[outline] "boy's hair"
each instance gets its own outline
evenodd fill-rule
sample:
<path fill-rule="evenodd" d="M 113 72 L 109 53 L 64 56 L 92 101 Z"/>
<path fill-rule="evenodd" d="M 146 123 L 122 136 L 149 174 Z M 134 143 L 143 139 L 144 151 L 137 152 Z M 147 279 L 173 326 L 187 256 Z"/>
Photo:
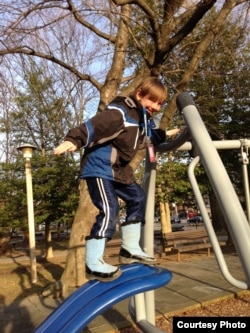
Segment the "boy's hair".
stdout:
<path fill-rule="evenodd" d="M 167 97 L 167 90 L 161 81 L 156 77 L 148 77 L 138 85 L 132 94 L 134 98 L 139 91 L 141 97 L 146 97 L 153 101 L 158 101 L 163 104 Z"/>

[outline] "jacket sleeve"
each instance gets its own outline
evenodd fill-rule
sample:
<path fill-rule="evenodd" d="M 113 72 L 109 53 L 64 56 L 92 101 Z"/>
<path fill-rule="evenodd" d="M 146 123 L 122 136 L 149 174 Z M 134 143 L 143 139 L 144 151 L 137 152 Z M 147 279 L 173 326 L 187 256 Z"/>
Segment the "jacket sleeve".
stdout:
<path fill-rule="evenodd" d="M 159 128 L 155 129 L 152 129 L 151 132 L 151 138 L 150 138 L 153 145 L 156 146 L 166 141 L 166 132 L 163 130 Z"/>
<path fill-rule="evenodd" d="M 159 128 L 160 124 L 160 118 L 157 116 L 153 116 L 153 117 L 149 119 L 148 125 L 150 129 L 150 140 L 153 145 L 156 146 L 166 141 L 167 136 L 165 131 Z"/>
<path fill-rule="evenodd" d="M 109 109 L 102 112 L 87 120 L 79 126 L 74 128 L 69 131 L 64 139 L 65 141 L 69 141 L 75 144 L 79 148 L 92 147 L 95 145 L 104 143 L 118 136 L 124 129 L 124 121 L 121 113 L 117 110 L 113 109 Z"/>

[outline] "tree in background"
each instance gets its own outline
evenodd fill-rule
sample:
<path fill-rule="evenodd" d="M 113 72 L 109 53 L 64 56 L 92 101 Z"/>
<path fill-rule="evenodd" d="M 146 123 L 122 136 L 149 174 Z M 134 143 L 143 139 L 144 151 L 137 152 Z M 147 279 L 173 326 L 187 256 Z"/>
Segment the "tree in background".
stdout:
<path fill-rule="evenodd" d="M 55 92 L 55 85 L 52 79 L 42 73 L 33 63 L 31 67 L 32 72 L 26 72 L 26 81 L 22 81 L 18 88 L 14 90 L 14 95 L 13 110 L 8 111 L 8 121 L 11 126 L 11 130 L 13 141 L 19 143 L 32 141 L 39 150 L 33 154 L 32 164 L 35 222 L 37 226 L 41 223 L 45 222 L 46 257 L 53 256 L 51 245 L 51 235 L 49 231 L 51 222 L 58 223 L 72 224 L 77 205 L 78 195 L 78 161 L 69 155 L 61 159 L 55 158 L 52 152 L 53 147 L 66 130 L 67 124 L 70 120 L 71 114 L 64 104 L 66 100 L 62 97 L 59 98 Z M 19 157 L 14 162 L 8 161 L 1 163 L 1 192 L 0 196 L 1 206 L 1 226 L 18 227 L 22 229 L 27 229 L 28 222 L 27 217 L 26 186 L 24 164 L 21 153 Z"/>

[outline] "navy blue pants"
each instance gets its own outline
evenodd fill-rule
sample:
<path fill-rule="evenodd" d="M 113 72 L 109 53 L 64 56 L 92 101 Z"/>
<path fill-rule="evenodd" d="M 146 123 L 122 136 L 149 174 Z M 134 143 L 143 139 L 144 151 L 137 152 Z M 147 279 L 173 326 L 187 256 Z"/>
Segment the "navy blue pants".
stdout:
<path fill-rule="evenodd" d="M 90 235 L 86 238 L 104 238 L 111 239 L 115 231 L 120 207 L 119 206 L 118 198 L 122 199 L 126 205 L 126 220 L 124 224 L 141 221 L 143 225 L 145 222 L 145 212 L 146 196 L 144 190 L 135 182 L 129 185 L 124 184 L 100 178 L 87 178 L 86 180 L 90 197 L 93 203 L 98 209 L 100 213 L 96 216 L 96 220 L 91 230 Z"/>

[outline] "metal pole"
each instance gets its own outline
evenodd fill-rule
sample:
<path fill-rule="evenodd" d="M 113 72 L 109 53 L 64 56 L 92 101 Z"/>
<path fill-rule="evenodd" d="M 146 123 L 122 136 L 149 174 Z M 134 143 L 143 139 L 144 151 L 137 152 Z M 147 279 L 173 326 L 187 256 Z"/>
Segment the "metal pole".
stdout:
<path fill-rule="evenodd" d="M 143 240 L 143 250 L 150 255 L 154 256 L 154 219 L 155 197 L 156 170 L 156 163 L 151 163 L 147 155 L 146 162 L 145 173 L 148 177 L 146 191 L 147 194 L 146 211 L 145 215 L 146 223 L 144 227 Z M 145 293 L 145 297 L 146 315 L 147 321 L 153 325 L 155 325 L 155 298 L 154 289 Z"/>
<path fill-rule="evenodd" d="M 241 149 L 240 162 L 242 162 L 243 181 L 245 194 L 245 200 L 247 216 L 249 224 L 250 224 L 250 202 L 249 185 L 248 174 L 248 170 L 247 168 L 249 163 L 248 154 L 248 147 L 247 140 L 243 139 L 241 139 L 241 143 L 242 143 Z"/>
<path fill-rule="evenodd" d="M 31 279 L 32 283 L 36 283 L 37 281 L 36 257 L 35 239 L 35 235 L 34 214 L 33 197 L 32 182 L 31 163 L 30 158 L 25 157 L 25 162 L 26 180 L 27 202 L 28 217 L 29 237 L 29 249 L 30 253 L 31 271 Z"/>
<path fill-rule="evenodd" d="M 248 173 L 247 169 L 247 165 L 245 164 L 242 165 L 243 177 L 244 182 L 245 198 L 246 208 L 247 216 L 249 224 L 250 224 L 250 201 L 249 186 Z"/>
<path fill-rule="evenodd" d="M 192 99 L 188 93 L 181 93 L 177 99 L 177 107 L 182 111 L 184 119 L 192 136 L 192 141 L 195 147 L 196 151 L 200 156 L 202 164 L 206 172 L 225 219 L 231 236 L 240 259 L 247 279 L 247 284 L 250 288 L 250 264 L 249 260 L 250 246 L 250 230 L 247 218 L 243 210 L 238 197 L 220 157 L 215 147 Z"/>
<path fill-rule="evenodd" d="M 145 216 L 146 224 L 142 229 L 141 240 L 141 246 L 144 251 L 150 255 L 154 256 L 154 216 L 155 194 L 155 187 L 156 167 L 156 163 L 151 163 L 147 152 L 145 168 L 145 173 L 143 178 L 142 187 L 146 194 L 147 199 Z M 155 309 L 154 294 L 154 290 L 146 292 L 140 297 L 135 297 L 136 320 L 138 322 L 142 312 L 142 308 L 144 312 L 145 310 L 146 320 L 155 326 Z"/>

